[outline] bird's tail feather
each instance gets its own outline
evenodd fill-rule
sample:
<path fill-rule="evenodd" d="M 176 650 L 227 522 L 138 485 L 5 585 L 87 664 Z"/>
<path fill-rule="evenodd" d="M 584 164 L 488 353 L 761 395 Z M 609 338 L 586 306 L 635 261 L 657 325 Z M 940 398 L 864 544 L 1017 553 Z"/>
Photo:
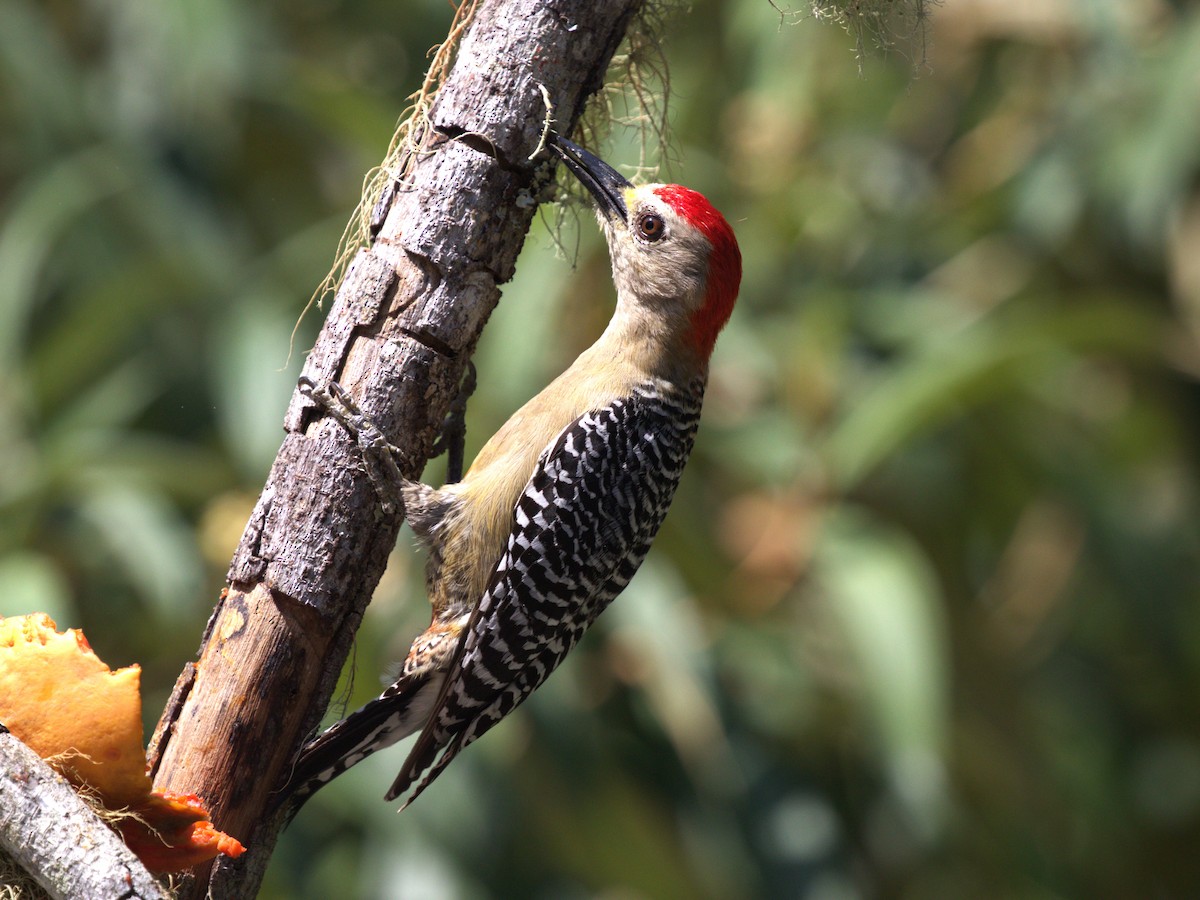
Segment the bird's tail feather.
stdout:
<path fill-rule="evenodd" d="M 428 710 L 425 695 L 430 687 L 428 673 L 414 673 L 401 678 L 381 695 L 305 744 L 297 755 L 286 783 L 279 793 L 277 805 L 289 800 L 297 810 L 310 797 L 333 779 L 375 752 L 391 745 L 413 733 L 423 726 Z"/>

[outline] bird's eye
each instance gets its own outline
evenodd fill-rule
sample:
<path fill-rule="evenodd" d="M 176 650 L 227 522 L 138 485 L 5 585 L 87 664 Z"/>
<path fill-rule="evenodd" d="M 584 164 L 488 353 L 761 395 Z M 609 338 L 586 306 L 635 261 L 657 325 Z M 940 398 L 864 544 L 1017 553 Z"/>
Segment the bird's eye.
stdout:
<path fill-rule="evenodd" d="M 663 218 L 655 213 L 644 213 L 637 219 L 637 230 L 639 237 L 647 241 L 653 242 L 661 239 L 665 231 L 665 224 Z"/>

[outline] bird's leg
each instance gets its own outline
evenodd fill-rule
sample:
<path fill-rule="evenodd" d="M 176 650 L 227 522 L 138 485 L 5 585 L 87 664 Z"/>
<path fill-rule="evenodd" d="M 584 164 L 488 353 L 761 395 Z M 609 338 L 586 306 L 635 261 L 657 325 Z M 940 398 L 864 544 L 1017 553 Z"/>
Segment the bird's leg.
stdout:
<path fill-rule="evenodd" d="M 360 449 L 365 469 L 379 497 L 384 514 L 391 515 L 405 507 L 400 490 L 408 482 L 401 473 L 396 460 L 400 453 L 399 449 L 392 445 L 370 418 L 365 415 L 341 385 L 331 381 L 327 387 L 320 386 L 307 377 L 301 377 L 297 385 L 302 393 L 341 424 L 355 439 Z"/>
<path fill-rule="evenodd" d="M 447 469 L 445 481 L 450 484 L 461 480 L 463 474 L 465 433 L 466 428 L 465 417 L 467 402 L 477 386 L 476 370 L 472 361 L 468 360 L 459 390 L 449 409 L 440 435 L 433 447 L 432 455 L 436 456 L 443 452 L 447 453 Z"/>

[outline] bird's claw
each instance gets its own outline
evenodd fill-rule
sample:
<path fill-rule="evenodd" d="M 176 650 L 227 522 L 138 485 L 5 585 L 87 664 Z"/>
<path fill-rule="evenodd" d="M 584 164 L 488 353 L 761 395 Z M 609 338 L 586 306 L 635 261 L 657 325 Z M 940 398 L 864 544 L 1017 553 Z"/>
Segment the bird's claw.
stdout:
<path fill-rule="evenodd" d="M 365 470 L 379 497 L 382 510 L 388 517 L 404 509 L 400 486 L 406 481 L 396 461 L 401 452 L 386 439 L 385 435 L 361 409 L 342 385 L 333 380 L 323 387 L 305 375 L 298 380 L 298 390 L 324 412 L 328 413 L 354 438 L 360 449 Z"/>

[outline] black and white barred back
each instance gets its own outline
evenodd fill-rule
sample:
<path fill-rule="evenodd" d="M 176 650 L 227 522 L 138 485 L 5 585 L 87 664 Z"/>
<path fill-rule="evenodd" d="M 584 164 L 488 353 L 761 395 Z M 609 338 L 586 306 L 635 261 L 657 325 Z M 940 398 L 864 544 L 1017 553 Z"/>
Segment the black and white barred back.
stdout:
<path fill-rule="evenodd" d="M 458 753 L 522 703 L 562 661 L 593 621 L 626 586 L 642 562 L 666 514 L 693 445 L 704 392 L 704 378 L 698 378 L 681 391 L 658 381 L 640 384 L 630 396 L 581 415 L 543 453 L 515 509 L 512 531 L 488 588 L 474 612 L 426 726 L 387 795 L 389 800 L 405 792 L 426 770 L 430 770 L 407 801 L 415 799 Z"/>

